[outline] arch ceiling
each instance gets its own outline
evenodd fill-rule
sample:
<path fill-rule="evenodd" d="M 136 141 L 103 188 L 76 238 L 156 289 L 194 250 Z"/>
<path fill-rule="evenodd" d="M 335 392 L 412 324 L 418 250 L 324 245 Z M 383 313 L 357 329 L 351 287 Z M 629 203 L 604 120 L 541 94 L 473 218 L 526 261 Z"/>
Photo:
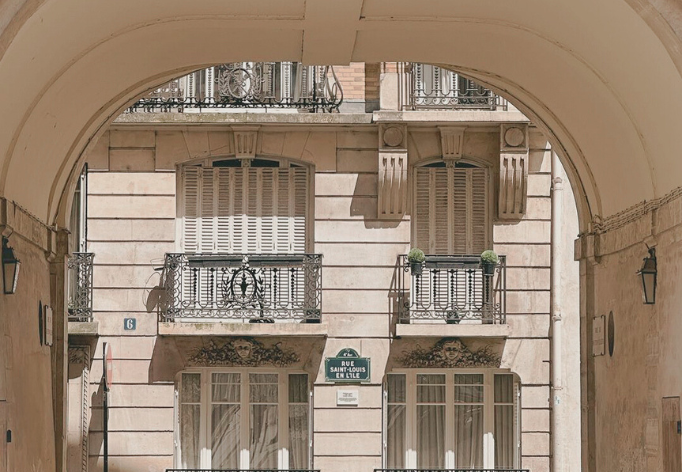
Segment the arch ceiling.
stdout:
<path fill-rule="evenodd" d="M 0 129 L 0 195 L 15 201 L 45 221 L 55 222 L 59 200 L 76 161 L 91 139 L 129 102 L 150 87 L 203 65 L 244 60 L 285 60 L 344 65 L 350 62 L 411 61 L 447 64 L 506 94 L 524 111 L 541 124 L 570 160 L 587 215 L 609 216 L 643 200 L 660 197 L 682 184 L 682 135 L 675 112 L 682 109 L 682 8 L 670 0 L 578 0 L 549 2 L 545 0 L 411 0 L 146 0 L 93 1 L 89 0 L 10 0 L 0 7 L 0 102 L 4 106 Z"/>

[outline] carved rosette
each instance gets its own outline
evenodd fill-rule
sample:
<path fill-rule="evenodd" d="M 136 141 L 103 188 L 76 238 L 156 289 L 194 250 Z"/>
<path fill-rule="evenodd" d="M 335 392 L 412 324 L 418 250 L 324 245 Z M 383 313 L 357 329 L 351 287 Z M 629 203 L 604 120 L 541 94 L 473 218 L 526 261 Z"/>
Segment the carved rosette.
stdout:
<path fill-rule="evenodd" d="M 490 347 L 486 346 L 475 351 L 471 351 L 459 338 L 442 338 L 429 349 L 425 349 L 418 345 L 417 347 L 409 351 L 405 351 L 397 360 L 403 367 L 412 368 L 457 368 L 480 367 L 500 367 L 501 360 L 499 356 L 495 355 Z"/>
<path fill-rule="evenodd" d="M 514 124 L 502 124 L 500 130 L 500 164 L 498 210 L 498 218 L 506 220 L 517 220 L 523 217 L 526 212 L 529 151 L 528 136 L 528 124 L 512 123 Z"/>

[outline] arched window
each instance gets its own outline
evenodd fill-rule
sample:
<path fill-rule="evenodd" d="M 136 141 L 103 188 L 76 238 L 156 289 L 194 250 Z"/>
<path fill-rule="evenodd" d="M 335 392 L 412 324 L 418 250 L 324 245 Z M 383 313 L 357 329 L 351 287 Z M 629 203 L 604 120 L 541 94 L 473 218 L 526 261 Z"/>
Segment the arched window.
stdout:
<path fill-rule="evenodd" d="M 489 169 L 464 163 L 449 165 L 442 161 L 414 168 L 413 216 L 413 244 L 428 254 L 479 254 L 489 247 L 490 232 L 489 185 Z"/>
<path fill-rule="evenodd" d="M 182 252 L 196 253 L 269 254 L 305 253 L 307 246 L 307 226 L 309 207 L 310 172 L 307 167 L 283 160 L 257 159 L 242 160 L 234 159 L 224 159 L 198 165 L 183 165 L 180 172 L 180 186 L 182 191 L 178 200 L 181 233 L 180 244 Z"/>

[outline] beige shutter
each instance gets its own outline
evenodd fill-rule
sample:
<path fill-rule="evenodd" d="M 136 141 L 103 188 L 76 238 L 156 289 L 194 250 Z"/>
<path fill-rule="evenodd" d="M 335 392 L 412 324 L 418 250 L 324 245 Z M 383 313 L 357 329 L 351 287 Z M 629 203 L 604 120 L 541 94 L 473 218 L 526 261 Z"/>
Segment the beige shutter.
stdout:
<path fill-rule="evenodd" d="M 214 169 L 210 168 L 202 168 L 202 175 L 200 192 L 201 198 L 200 202 L 201 206 L 201 219 L 199 244 L 201 253 L 213 253 L 215 249 L 215 245 L 217 224 L 216 197 L 214 177 Z"/>
<path fill-rule="evenodd" d="M 308 173 L 307 168 L 299 167 L 288 169 L 289 173 L 293 174 L 293 201 L 291 217 L 292 217 L 292 238 L 290 242 L 289 252 L 296 253 L 305 253 L 306 247 L 306 223 L 309 203 L 308 200 Z"/>
<path fill-rule="evenodd" d="M 259 225 L 259 239 L 260 245 L 259 252 L 264 253 L 275 253 L 274 234 L 275 205 L 273 201 L 275 197 L 275 186 L 274 181 L 276 177 L 275 175 L 279 169 L 275 168 L 258 168 L 260 189 L 259 194 L 261 198 Z"/>
<path fill-rule="evenodd" d="M 471 175 L 471 211 L 470 215 L 471 229 L 471 245 L 467 252 L 474 254 L 479 254 L 488 248 L 488 192 L 488 170 L 483 168 L 466 169 Z"/>
<path fill-rule="evenodd" d="M 183 230 L 182 247 L 183 252 L 196 252 L 198 248 L 199 222 L 199 181 L 201 174 L 201 167 L 190 166 L 182 168 L 182 186 L 183 190 L 182 211 L 182 226 Z"/>
<path fill-rule="evenodd" d="M 234 209 L 233 205 L 234 201 L 234 169 L 226 168 L 218 168 L 213 171 L 217 173 L 217 187 L 216 191 L 217 197 L 217 223 L 216 234 L 217 238 L 216 245 L 216 249 L 218 253 L 231 253 L 233 249 L 233 243 L 232 238 L 233 234 L 234 214 Z"/>
<path fill-rule="evenodd" d="M 469 218 L 469 213 L 467 181 L 467 169 L 451 168 L 447 169 L 452 176 L 452 184 L 449 190 L 450 194 L 449 200 L 452 202 L 452 213 L 453 219 L 451 228 L 452 236 L 451 254 L 468 254 L 469 252 L 467 243 L 469 239 L 467 231 Z"/>
<path fill-rule="evenodd" d="M 431 190 L 432 186 L 430 182 L 431 174 L 428 168 L 416 168 L 415 171 L 414 208 L 412 217 L 415 230 L 414 232 L 415 238 L 415 246 L 427 253 L 432 253 L 430 242 L 431 226 L 430 228 L 431 216 Z"/>
<path fill-rule="evenodd" d="M 291 206 L 290 201 L 290 191 L 292 187 L 290 180 L 291 174 L 285 169 L 280 169 L 277 175 L 277 218 L 276 225 L 277 229 L 276 240 L 276 251 L 279 253 L 285 253 L 289 252 L 290 231 L 289 222 L 289 215 Z"/>

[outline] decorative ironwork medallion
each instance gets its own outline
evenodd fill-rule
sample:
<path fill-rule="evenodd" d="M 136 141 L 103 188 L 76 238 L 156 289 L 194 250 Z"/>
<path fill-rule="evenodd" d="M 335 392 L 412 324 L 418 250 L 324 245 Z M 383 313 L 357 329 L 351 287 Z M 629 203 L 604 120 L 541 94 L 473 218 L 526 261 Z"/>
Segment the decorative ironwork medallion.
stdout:
<path fill-rule="evenodd" d="M 281 348 L 279 343 L 269 347 L 254 339 L 243 337 L 229 340 L 220 346 L 212 340 L 207 345 L 195 350 L 188 360 L 191 364 L 199 366 L 244 366 L 253 367 L 267 365 L 278 367 L 286 367 L 300 361 L 299 355 L 292 350 L 286 350 Z"/>
<path fill-rule="evenodd" d="M 441 367 L 445 368 L 466 367 L 500 367 L 501 358 L 494 354 L 489 346 L 486 346 L 473 352 L 468 348 L 464 344 L 459 338 L 443 338 L 434 344 L 431 349 L 425 349 L 418 345 L 411 351 L 404 352 L 402 356 L 396 360 L 405 367 L 412 368 Z"/>
<path fill-rule="evenodd" d="M 223 298 L 227 301 L 229 305 L 233 304 L 245 308 L 254 308 L 258 307 L 262 308 L 263 290 L 263 279 L 262 272 L 250 267 L 248 257 L 244 256 L 241 267 L 229 273 L 226 273 L 223 278 L 222 289 Z"/>

